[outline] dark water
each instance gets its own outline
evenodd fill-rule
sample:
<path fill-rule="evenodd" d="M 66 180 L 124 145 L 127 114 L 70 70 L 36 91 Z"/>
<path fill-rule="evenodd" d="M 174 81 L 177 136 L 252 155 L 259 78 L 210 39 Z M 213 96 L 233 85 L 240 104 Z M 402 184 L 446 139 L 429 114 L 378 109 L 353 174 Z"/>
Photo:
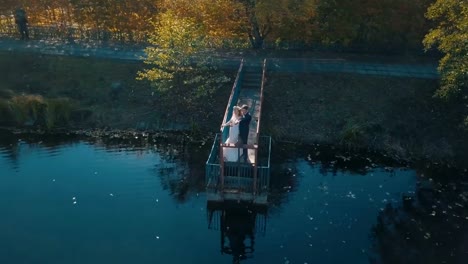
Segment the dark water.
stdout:
<path fill-rule="evenodd" d="M 247 263 L 465 263 L 468 256 L 468 185 L 463 177 L 464 171 L 428 165 L 410 168 L 382 161 L 375 157 L 339 154 L 329 148 L 309 147 L 300 149 L 276 145 L 269 208 L 255 208 L 237 204 L 216 208 L 207 205 L 204 190 L 204 165 L 211 142 L 204 145 L 185 143 L 180 139 L 141 137 L 124 140 L 116 139 L 69 139 L 19 137 L 2 135 L 0 146 L 0 263 L 232 263 L 237 261 Z"/>

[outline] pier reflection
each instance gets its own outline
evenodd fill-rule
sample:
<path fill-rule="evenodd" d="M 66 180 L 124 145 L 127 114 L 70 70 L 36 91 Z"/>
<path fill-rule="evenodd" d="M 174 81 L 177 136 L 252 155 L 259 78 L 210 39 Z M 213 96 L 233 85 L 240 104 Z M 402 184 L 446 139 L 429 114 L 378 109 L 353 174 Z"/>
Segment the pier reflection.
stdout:
<path fill-rule="evenodd" d="M 264 236 L 266 230 L 267 214 L 268 208 L 264 206 L 254 206 L 251 204 L 239 203 L 235 202 L 229 203 L 217 203 L 207 202 L 208 222 L 208 229 L 213 230 L 220 231 L 220 248 L 221 254 L 227 254 L 232 256 L 232 263 L 239 263 L 243 260 L 252 258 L 255 250 L 255 238 L 257 235 Z"/>

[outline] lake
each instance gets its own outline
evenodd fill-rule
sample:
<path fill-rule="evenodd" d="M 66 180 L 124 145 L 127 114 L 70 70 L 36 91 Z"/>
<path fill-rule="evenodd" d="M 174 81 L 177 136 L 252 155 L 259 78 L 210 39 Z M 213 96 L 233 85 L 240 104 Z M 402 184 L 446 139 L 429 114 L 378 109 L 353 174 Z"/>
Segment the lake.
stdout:
<path fill-rule="evenodd" d="M 204 164 L 208 155 L 211 143 L 192 143 L 181 134 L 175 137 L 139 135 L 123 138 L 119 136 L 99 138 L 16 135 L 1 133 L 0 141 L 0 263 L 272 263 L 465 263 L 468 255 L 468 183 L 465 170 L 429 163 L 407 165 L 392 161 L 381 155 L 345 152 L 324 146 L 292 146 L 278 143 L 273 146 L 273 163 L 269 206 L 261 208 L 236 203 L 215 207 L 207 204 L 204 188 Z"/>

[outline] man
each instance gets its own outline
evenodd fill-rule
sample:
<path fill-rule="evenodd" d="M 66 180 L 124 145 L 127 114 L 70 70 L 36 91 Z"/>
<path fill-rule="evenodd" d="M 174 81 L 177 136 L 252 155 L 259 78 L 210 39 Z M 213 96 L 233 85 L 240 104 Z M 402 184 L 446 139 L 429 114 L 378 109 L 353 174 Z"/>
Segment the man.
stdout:
<path fill-rule="evenodd" d="M 28 40 L 29 38 L 28 26 L 28 22 L 26 13 L 23 8 L 22 10 L 21 8 L 15 11 L 15 23 L 17 24 L 19 32 L 20 32 L 21 36 L 21 40 Z"/>
<path fill-rule="evenodd" d="M 244 145 L 247 144 L 248 140 L 249 131 L 250 123 L 252 118 L 248 111 L 249 107 L 246 105 L 242 105 L 241 108 L 242 116 L 239 123 L 239 138 Z M 243 158 L 244 162 L 247 162 L 248 155 L 248 151 L 245 147 L 243 150 Z"/>

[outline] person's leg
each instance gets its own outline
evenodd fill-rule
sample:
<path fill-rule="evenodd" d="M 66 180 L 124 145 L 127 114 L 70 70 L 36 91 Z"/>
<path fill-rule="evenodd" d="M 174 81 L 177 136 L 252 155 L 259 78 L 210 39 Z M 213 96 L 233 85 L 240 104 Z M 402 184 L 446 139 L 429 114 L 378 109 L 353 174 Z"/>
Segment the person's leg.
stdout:
<path fill-rule="evenodd" d="M 25 26 L 27 26 L 23 23 L 19 23 L 19 25 L 18 25 L 21 36 L 21 40 L 25 40 L 23 39 L 27 38 Z"/>
<path fill-rule="evenodd" d="M 25 39 L 28 40 L 29 40 L 29 33 L 27 24 L 24 25 Z"/>
<path fill-rule="evenodd" d="M 248 149 L 247 148 L 243 148 L 243 156 L 244 162 L 247 162 L 248 153 Z M 243 144 L 247 144 L 247 136 L 243 136 L 241 137 Z"/>
<path fill-rule="evenodd" d="M 20 32 L 20 37 L 22 41 L 24 37 L 23 36 L 22 27 L 21 29 L 21 24 L 19 23 L 17 23 L 17 27 L 19 34 Z"/>

